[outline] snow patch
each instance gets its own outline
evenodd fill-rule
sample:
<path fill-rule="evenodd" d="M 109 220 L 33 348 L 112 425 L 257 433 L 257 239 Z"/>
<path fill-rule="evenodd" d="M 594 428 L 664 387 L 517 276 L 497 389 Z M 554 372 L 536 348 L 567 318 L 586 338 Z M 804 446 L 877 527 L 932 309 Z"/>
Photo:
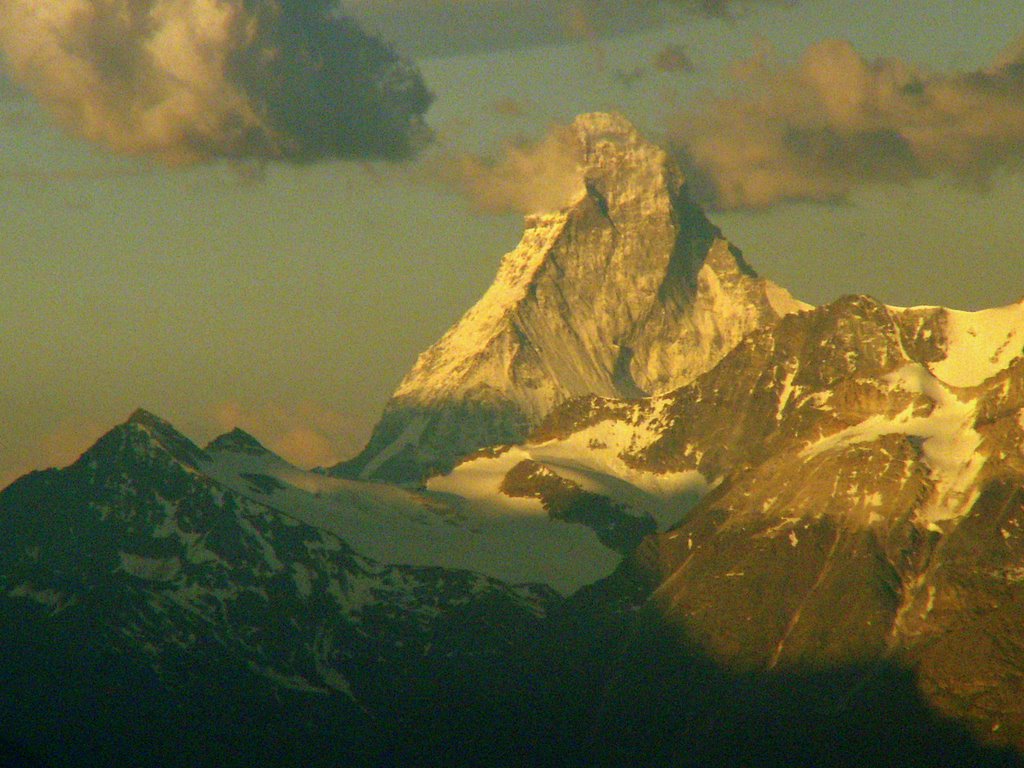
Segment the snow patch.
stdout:
<path fill-rule="evenodd" d="M 416 415 L 406 426 L 398 438 L 390 444 L 370 461 L 361 472 L 361 476 L 370 477 L 378 468 L 408 445 L 414 445 L 418 443 L 428 423 L 427 417 L 423 415 Z"/>
<path fill-rule="evenodd" d="M 129 574 L 148 581 L 168 582 L 174 581 L 180 573 L 182 564 L 178 557 L 164 558 L 152 558 L 125 552 L 120 552 L 120 569 Z"/>
<path fill-rule="evenodd" d="M 1024 352 L 1024 301 L 1009 306 L 972 312 L 945 310 L 947 341 L 947 354 L 945 359 L 930 366 L 935 376 L 949 385 L 959 387 L 971 387 L 976 386 L 1008 367 L 1010 363 Z"/>
<path fill-rule="evenodd" d="M 53 589 L 40 589 L 29 582 L 25 582 L 11 589 L 8 593 L 8 597 L 27 599 L 50 609 L 55 614 L 75 604 L 76 599 Z"/>
<path fill-rule="evenodd" d="M 975 482 L 986 460 L 978 450 L 981 444 L 981 435 L 973 428 L 977 407 L 977 400 L 962 401 L 926 368 L 918 364 L 910 364 L 883 378 L 892 388 L 926 396 L 936 405 L 928 416 L 915 416 L 913 404 L 892 418 L 876 415 L 806 446 L 801 453 L 802 458 L 811 459 L 827 451 L 844 449 L 852 444 L 875 441 L 887 434 L 902 434 L 921 439 L 923 458 L 929 467 L 933 486 L 931 497 L 922 510 L 922 517 L 932 529 L 942 530 L 934 524 L 940 521 L 957 518 L 968 511 L 976 499 Z"/>
<path fill-rule="evenodd" d="M 782 384 L 782 390 L 779 396 L 778 406 L 776 411 L 775 418 L 777 422 L 782 420 L 785 409 L 794 392 L 793 382 L 799 370 L 799 361 L 797 360 L 792 369 L 787 371 L 786 376 Z"/>
<path fill-rule="evenodd" d="M 1016 583 L 1024 582 L 1024 567 L 1014 567 L 1014 568 L 1005 569 L 1004 576 L 1007 582 Z"/>

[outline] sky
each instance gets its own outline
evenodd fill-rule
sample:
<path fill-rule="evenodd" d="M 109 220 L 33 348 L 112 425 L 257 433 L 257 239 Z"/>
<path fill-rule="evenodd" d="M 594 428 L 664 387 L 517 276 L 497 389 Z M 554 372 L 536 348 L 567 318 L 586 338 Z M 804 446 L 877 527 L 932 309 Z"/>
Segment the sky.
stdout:
<path fill-rule="evenodd" d="M 542 169 L 555 167 L 550 137 L 582 111 L 617 110 L 675 155 L 708 213 L 760 273 L 814 304 L 861 292 L 895 305 L 939 304 L 968 310 L 1011 303 L 1024 296 L 1024 18 L 1018 2 L 767 0 L 345 0 L 340 8 L 327 0 L 0 0 L 0 486 L 33 469 L 65 465 L 138 406 L 154 411 L 200 443 L 238 425 L 300 466 L 330 465 L 360 450 L 390 393 L 415 361 L 488 287 L 502 255 L 516 245 Z"/>

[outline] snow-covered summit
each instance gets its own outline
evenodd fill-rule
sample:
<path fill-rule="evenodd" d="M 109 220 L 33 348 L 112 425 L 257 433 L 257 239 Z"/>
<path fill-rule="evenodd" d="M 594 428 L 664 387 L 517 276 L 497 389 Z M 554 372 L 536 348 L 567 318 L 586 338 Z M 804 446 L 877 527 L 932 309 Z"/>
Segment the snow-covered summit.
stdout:
<path fill-rule="evenodd" d="M 665 151 L 645 140 L 623 116 L 591 113 L 578 118 L 570 128 L 577 144 L 579 184 L 560 211 L 527 216 L 525 233 L 518 247 L 504 257 L 494 284 L 451 330 L 421 355 L 392 398 L 366 451 L 336 471 L 360 477 L 411 480 L 450 467 L 456 458 L 484 445 L 519 441 L 559 403 L 579 394 L 634 398 L 664 392 L 691 381 L 719 361 L 746 333 L 805 307 L 782 289 L 759 278 L 688 196 L 682 172 Z"/>

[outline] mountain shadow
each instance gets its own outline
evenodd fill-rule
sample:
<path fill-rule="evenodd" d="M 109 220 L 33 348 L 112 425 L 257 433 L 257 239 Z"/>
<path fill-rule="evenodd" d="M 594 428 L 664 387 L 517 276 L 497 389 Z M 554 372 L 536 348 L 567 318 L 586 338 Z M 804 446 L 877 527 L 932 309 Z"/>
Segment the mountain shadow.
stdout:
<path fill-rule="evenodd" d="M 406 731 L 389 749 L 387 766 L 522 768 L 736 768 L 740 765 L 761 768 L 950 768 L 958 766 L 1013 768 L 1024 766 L 1024 757 L 1012 749 L 986 744 L 964 726 L 935 712 L 921 695 L 914 672 L 892 659 L 868 659 L 814 669 L 742 672 L 731 670 L 709 656 L 679 628 L 643 605 L 649 589 L 628 566 L 605 581 L 580 591 L 550 617 L 546 637 L 507 669 L 500 694 L 486 679 L 455 682 L 432 719 Z"/>

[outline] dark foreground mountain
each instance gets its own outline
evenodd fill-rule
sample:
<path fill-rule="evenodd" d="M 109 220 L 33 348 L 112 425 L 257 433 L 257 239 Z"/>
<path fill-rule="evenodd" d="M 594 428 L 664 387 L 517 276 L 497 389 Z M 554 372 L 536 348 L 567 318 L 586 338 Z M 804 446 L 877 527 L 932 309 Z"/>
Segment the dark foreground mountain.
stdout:
<path fill-rule="evenodd" d="M 71 467 L 28 475 L 0 493 L 0 623 L 5 649 L 0 664 L 0 718 L 5 736 L 16 738 L 59 766 L 313 766 L 374 765 L 393 738 L 451 695 L 486 711 L 515 687 L 500 684 L 511 670 L 512 646 L 533 633 L 555 596 L 546 588 L 508 585 L 467 571 L 382 565 L 357 554 L 335 536 L 238 494 L 203 471 L 211 466 L 210 456 L 155 417 L 141 411 L 101 440 Z M 462 680 L 478 680 L 484 668 L 496 687 L 463 689 Z"/>
<path fill-rule="evenodd" d="M 31 474 L 0 493 L 0 620 L 5 652 L 0 660 L 0 724 L 21 755 L 38 755 L 53 766 L 552 766 L 873 766 L 1020 765 L 1015 753 L 983 745 L 964 725 L 942 718 L 921 692 L 912 669 L 894 656 L 829 657 L 816 664 L 741 664 L 709 643 L 700 623 L 676 616 L 663 605 L 665 559 L 652 539 L 606 579 L 565 599 L 541 586 L 514 586 L 461 570 L 382 565 L 359 555 L 333 534 L 305 524 L 210 477 L 225 473 L 226 457 L 263 456 L 263 447 L 237 431 L 202 450 L 152 415 L 139 411 L 66 469 Z M 756 646 L 760 636 L 740 614 L 773 597 L 770 591 L 742 601 L 711 583 L 719 591 L 723 625 L 731 622 L 735 648 Z M 269 475 L 252 475 L 254 498 L 272 481 Z"/>

